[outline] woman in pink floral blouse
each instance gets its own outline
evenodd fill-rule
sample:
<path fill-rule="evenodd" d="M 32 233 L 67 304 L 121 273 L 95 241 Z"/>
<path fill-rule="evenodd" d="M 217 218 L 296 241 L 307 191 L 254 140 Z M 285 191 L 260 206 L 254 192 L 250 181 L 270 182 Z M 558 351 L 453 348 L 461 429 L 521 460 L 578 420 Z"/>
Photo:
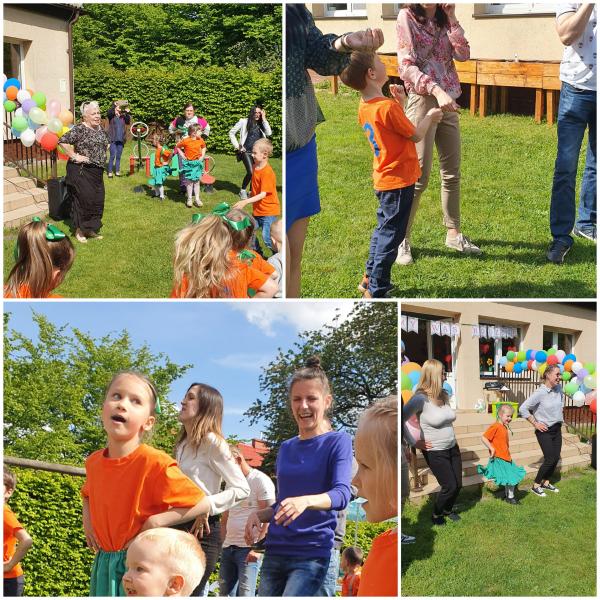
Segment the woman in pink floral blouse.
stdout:
<path fill-rule="evenodd" d="M 466 61 L 470 56 L 470 48 L 455 14 L 455 6 L 451 4 L 411 4 L 399 11 L 396 28 L 399 77 L 403 80 L 408 96 L 406 115 L 415 124 L 421 121 L 429 109 L 439 106 L 445 113 L 440 123 L 429 128 L 426 137 L 416 145 L 422 172 L 420 180 L 416 183 L 415 194 L 405 238 L 399 248 L 397 263 L 406 265 L 411 263 L 410 233 L 421 195 L 427 187 L 432 164 L 434 144 L 437 148 L 441 174 L 441 195 L 444 225 L 447 229 L 446 246 L 466 254 L 481 254 L 481 250 L 460 232 L 460 170 L 461 148 L 457 98 L 461 95 L 460 83 L 453 60 Z"/>

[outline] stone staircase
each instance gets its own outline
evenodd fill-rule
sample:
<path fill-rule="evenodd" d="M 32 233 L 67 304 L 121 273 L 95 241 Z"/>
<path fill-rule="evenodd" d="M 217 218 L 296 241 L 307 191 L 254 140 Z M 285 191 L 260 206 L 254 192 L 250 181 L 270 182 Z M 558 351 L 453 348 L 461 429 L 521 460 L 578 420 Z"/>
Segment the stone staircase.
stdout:
<path fill-rule="evenodd" d="M 461 453 L 463 472 L 463 487 L 485 484 L 485 478 L 477 473 L 477 465 L 486 465 L 489 457 L 488 451 L 481 441 L 481 434 L 495 421 L 491 414 L 481 414 L 468 411 L 462 412 L 458 411 L 454 427 L 457 440 Z M 536 473 L 544 459 L 532 426 L 525 419 L 517 418 L 510 425 L 514 435 L 510 436 L 510 451 L 514 462 L 525 469 L 528 476 Z M 575 467 L 589 466 L 590 462 L 591 446 L 579 441 L 578 435 L 567 433 L 566 426 L 563 430 L 563 442 L 559 469 L 564 470 Z M 417 464 L 420 474 L 427 476 L 427 482 L 421 491 L 411 491 L 410 497 L 415 499 L 430 494 L 438 492 L 440 488 L 435 478 L 430 472 L 420 451 L 417 449 Z"/>
<path fill-rule="evenodd" d="M 4 199 L 3 204 L 3 223 L 5 228 L 17 227 L 35 216 L 42 216 L 48 213 L 48 195 L 47 190 L 36 187 L 35 181 L 27 177 L 21 177 L 17 168 L 4 165 L 3 172 Z"/>

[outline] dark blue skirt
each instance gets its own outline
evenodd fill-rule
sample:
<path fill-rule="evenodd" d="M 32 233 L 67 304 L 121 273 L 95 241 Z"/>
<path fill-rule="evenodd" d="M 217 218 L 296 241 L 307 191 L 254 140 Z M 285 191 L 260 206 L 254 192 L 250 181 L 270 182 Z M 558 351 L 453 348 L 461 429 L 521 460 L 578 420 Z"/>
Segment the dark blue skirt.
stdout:
<path fill-rule="evenodd" d="M 288 230 L 294 222 L 302 218 L 309 217 L 319 213 L 321 208 L 318 185 L 318 170 L 316 136 L 313 136 L 310 142 L 301 148 L 286 154 L 286 185 L 285 189 L 286 207 L 286 230 Z"/>

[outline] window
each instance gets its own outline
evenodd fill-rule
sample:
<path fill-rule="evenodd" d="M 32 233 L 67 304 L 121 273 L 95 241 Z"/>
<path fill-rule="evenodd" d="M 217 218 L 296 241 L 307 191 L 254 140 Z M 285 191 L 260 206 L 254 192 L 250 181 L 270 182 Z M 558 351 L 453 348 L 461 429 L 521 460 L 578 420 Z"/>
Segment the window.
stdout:
<path fill-rule="evenodd" d="M 558 349 L 564 350 L 567 354 L 572 352 L 574 346 L 573 335 L 544 328 L 543 337 L 543 349 L 546 350 L 554 346 Z"/>
<path fill-rule="evenodd" d="M 483 5 L 484 9 L 483 14 L 488 15 L 517 15 L 540 14 L 555 14 L 556 8 L 556 4 L 550 3 L 487 3 Z"/>
<path fill-rule="evenodd" d="M 325 6 L 325 17 L 346 17 L 367 16 L 366 3 L 327 3 Z"/>
<path fill-rule="evenodd" d="M 4 72 L 8 78 L 16 78 L 23 83 L 22 74 L 22 49 L 20 44 L 4 42 L 3 47 L 3 54 Z"/>
<path fill-rule="evenodd" d="M 521 332 L 520 328 L 508 327 L 497 324 L 487 323 L 479 323 L 480 330 L 485 327 L 485 335 L 480 335 L 479 340 L 479 363 L 481 376 L 492 376 L 496 371 L 499 359 L 509 351 L 519 351 L 521 343 Z M 516 329 L 516 336 L 510 336 L 506 331 L 502 334 L 502 329 Z M 498 329 L 501 330 L 499 335 Z"/>
<path fill-rule="evenodd" d="M 452 373 L 453 368 L 452 351 L 452 341 L 450 336 L 432 334 L 431 329 L 431 321 L 438 321 L 453 322 L 450 318 L 435 317 L 430 315 L 420 315 L 405 313 L 401 313 L 411 317 L 418 317 L 418 333 L 412 332 L 402 331 L 401 337 L 405 345 L 405 355 L 410 361 L 415 362 L 421 365 L 428 359 L 435 359 L 440 361 L 444 366 L 445 373 Z"/>

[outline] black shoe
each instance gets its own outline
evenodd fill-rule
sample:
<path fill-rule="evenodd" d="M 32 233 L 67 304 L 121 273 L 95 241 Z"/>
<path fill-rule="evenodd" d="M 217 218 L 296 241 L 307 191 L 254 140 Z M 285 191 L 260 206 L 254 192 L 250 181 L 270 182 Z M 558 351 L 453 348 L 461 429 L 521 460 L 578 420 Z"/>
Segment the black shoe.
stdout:
<path fill-rule="evenodd" d="M 546 254 L 547 259 L 551 262 L 558 264 L 562 264 L 566 255 L 569 251 L 571 247 L 564 243 L 557 240 L 554 240 L 550 245 Z"/>
<path fill-rule="evenodd" d="M 573 234 L 580 237 L 587 239 L 596 243 L 596 228 L 592 226 L 588 227 L 581 228 L 575 227 L 573 230 Z"/>
<path fill-rule="evenodd" d="M 446 522 L 444 516 L 440 516 L 432 515 L 432 523 L 435 525 L 442 526 L 440 525 L 445 525 Z"/>
<path fill-rule="evenodd" d="M 452 521 L 457 522 L 461 520 L 461 517 L 453 511 L 451 512 L 444 512 L 444 516 Z"/>
<path fill-rule="evenodd" d="M 553 485 L 549 483 L 547 484 L 542 484 L 540 487 L 544 490 L 550 491 L 555 493 L 559 493 L 559 489 Z"/>
<path fill-rule="evenodd" d="M 509 497 L 505 497 L 505 501 L 510 504 L 513 505 L 517 505 L 519 504 L 518 500 L 514 497 L 510 498 Z"/>

